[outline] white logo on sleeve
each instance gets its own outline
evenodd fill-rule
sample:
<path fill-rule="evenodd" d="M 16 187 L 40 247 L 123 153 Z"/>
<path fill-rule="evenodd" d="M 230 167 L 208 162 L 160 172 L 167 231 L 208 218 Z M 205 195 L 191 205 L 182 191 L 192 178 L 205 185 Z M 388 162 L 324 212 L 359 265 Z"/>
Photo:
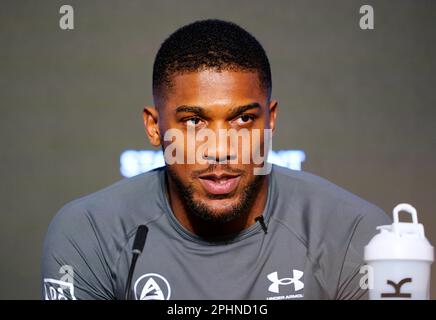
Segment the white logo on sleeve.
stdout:
<path fill-rule="evenodd" d="M 45 278 L 44 281 L 45 300 L 76 300 L 74 293 L 74 287 L 72 283 L 64 281 L 53 279 Z"/>
<path fill-rule="evenodd" d="M 300 280 L 303 276 L 303 272 L 299 270 L 293 269 L 293 277 L 291 278 L 283 278 L 279 279 L 278 276 L 278 272 L 273 272 L 269 274 L 268 274 L 267 278 L 273 283 L 269 285 L 268 291 L 275 293 L 279 293 L 279 286 L 281 285 L 283 286 L 293 284 L 295 289 L 293 290 L 298 291 L 304 288 L 304 283 Z"/>
<path fill-rule="evenodd" d="M 163 276 L 155 273 L 149 273 L 142 276 L 135 282 L 134 289 L 134 295 L 136 300 L 170 300 L 171 290 L 169 283 Z"/>

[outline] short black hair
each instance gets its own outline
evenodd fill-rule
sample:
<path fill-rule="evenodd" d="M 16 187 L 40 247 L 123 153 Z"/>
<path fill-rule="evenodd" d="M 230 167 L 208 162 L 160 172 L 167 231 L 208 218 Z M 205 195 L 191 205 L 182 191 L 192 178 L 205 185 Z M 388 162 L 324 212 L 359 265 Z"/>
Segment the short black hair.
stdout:
<path fill-rule="evenodd" d="M 267 90 L 268 99 L 270 98 L 272 85 L 270 64 L 264 49 L 257 39 L 241 27 L 234 23 L 215 19 L 197 21 L 179 28 L 164 41 L 157 53 L 153 67 L 153 96 L 157 96 L 162 87 L 171 87 L 171 76 L 191 72 L 197 72 L 207 69 L 245 71 L 253 71 L 258 73 L 261 86 Z"/>

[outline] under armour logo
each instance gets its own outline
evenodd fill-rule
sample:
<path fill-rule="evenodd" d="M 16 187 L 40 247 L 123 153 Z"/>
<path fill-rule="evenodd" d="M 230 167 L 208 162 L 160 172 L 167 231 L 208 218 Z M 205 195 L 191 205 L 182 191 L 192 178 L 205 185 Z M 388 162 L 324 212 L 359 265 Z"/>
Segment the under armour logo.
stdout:
<path fill-rule="evenodd" d="M 411 293 L 401 293 L 401 288 L 405 283 L 409 283 L 412 282 L 412 278 L 405 278 L 398 282 L 398 284 L 390 280 L 387 280 L 387 284 L 392 286 L 394 288 L 395 292 L 391 293 L 383 293 L 381 294 L 381 298 L 391 298 L 395 297 L 404 298 L 411 298 Z"/>
<path fill-rule="evenodd" d="M 294 284 L 294 291 L 298 291 L 304 288 L 304 283 L 300 280 L 303 276 L 304 273 L 301 271 L 293 269 L 293 278 L 285 278 L 279 279 L 278 276 L 278 272 L 275 272 L 268 274 L 267 278 L 272 282 L 268 289 L 271 292 L 275 293 L 279 293 L 279 286 L 282 285 L 287 285 Z"/>

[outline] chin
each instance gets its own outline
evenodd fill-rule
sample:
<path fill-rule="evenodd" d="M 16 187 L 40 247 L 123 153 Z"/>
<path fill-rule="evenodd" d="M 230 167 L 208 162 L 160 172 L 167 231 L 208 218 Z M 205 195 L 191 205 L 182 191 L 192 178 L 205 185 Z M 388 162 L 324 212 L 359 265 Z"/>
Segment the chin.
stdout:
<path fill-rule="evenodd" d="M 224 200 L 210 200 L 206 202 L 204 202 L 204 207 L 210 212 L 214 215 L 220 215 L 225 214 L 232 211 L 234 207 L 234 205 L 229 203 Z"/>
<path fill-rule="evenodd" d="M 199 212 L 198 211 L 196 215 L 206 221 L 213 222 L 222 222 L 220 223 L 229 222 L 240 216 L 237 209 L 240 205 L 236 198 L 233 202 L 229 199 L 216 199 L 212 200 L 208 199 L 207 200 L 199 202 L 200 206 L 204 209 Z"/>

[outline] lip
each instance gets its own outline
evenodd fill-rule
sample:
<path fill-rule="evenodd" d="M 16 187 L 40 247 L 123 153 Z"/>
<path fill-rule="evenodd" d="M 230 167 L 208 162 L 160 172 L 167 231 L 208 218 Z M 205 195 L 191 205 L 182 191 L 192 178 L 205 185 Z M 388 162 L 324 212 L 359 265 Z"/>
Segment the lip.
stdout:
<path fill-rule="evenodd" d="M 230 193 L 235 190 L 238 184 L 240 179 L 240 175 L 231 174 L 225 173 L 209 173 L 211 174 L 206 174 L 199 176 L 199 180 L 203 187 L 208 193 L 216 195 L 221 195 Z"/>

